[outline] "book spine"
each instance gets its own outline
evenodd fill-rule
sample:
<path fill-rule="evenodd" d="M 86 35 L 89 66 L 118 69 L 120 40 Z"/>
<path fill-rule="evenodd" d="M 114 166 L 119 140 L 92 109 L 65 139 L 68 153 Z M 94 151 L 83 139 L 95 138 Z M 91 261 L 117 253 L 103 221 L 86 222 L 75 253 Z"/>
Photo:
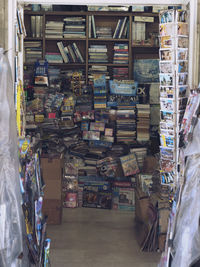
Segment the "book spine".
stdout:
<path fill-rule="evenodd" d="M 61 54 L 62 57 L 65 63 L 68 63 L 69 62 L 64 50 L 64 47 L 62 42 L 57 42 L 57 45 Z"/>
<path fill-rule="evenodd" d="M 120 19 L 119 19 L 116 26 L 115 31 L 113 35 L 113 39 L 117 38 L 116 37 L 117 30 L 119 26 L 120 23 Z"/>
<path fill-rule="evenodd" d="M 91 16 L 89 16 L 89 30 L 88 28 L 89 33 L 88 34 L 89 38 L 91 38 Z"/>
<path fill-rule="evenodd" d="M 121 38 L 125 25 L 126 21 L 127 21 L 127 17 L 125 17 L 122 24 L 119 35 L 118 39 L 119 38 Z"/>
<path fill-rule="evenodd" d="M 74 63 L 76 62 L 76 57 L 71 47 L 71 45 L 69 45 L 67 46 L 70 54 Z"/>
<path fill-rule="evenodd" d="M 96 29 L 95 24 L 94 15 L 91 16 L 92 21 L 93 35 L 94 38 L 96 38 Z"/>
<path fill-rule="evenodd" d="M 41 16 L 36 16 L 36 38 L 39 38 L 40 36 L 40 24 Z"/>
<path fill-rule="evenodd" d="M 69 63 L 73 62 L 73 61 L 69 52 L 68 47 L 64 47 L 64 51 L 68 59 L 68 62 L 71 62 Z"/>
<path fill-rule="evenodd" d="M 120 29 L 123 21 L 123 19 L 120 19 L 118 27 L 116 33 L 116 37 L 114 38 L 119 38 Z"/>
<path fill-rule="evenodd" d="M 76 51 L 81 62 L 82 63 L 84 63 L 84 60 L 80 52 L 80 51 L 77 46 L 76 43 L 73 43 L 75 50 Z"/>
<path fill-rule="evenodd" d="M 36 16 L 31 16 L 31 31 L 32 37 L 36 37 Z"/>

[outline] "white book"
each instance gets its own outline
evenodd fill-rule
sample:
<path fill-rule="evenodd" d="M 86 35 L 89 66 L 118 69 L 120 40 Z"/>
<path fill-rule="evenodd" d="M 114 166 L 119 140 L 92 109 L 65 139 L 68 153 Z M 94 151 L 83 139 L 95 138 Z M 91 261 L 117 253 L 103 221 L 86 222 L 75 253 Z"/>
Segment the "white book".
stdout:
<path fill-rule="evenodd" d="M 125 17 L 122 24 L 118 38 L 121 38 L 123 32 L 127 19 L 127 17 Z"/>
<path fill-rule="evenodd" d="M 32 37 L 36 37 L 36 16 L 31 16 L 31 33 Z"/>
<path fill-rule="evenodd" d="M 119 26 L 120 22 L 120 19 L 119 19 L 116 26 L 115 31 L 113 35 L 113 39 L 116 38 L 117 30 Z"/>
<path fill-rule="evenodd" d="M 75 50 L 75 53 L 76 51 L 79 59 L 80 59 L 81 63 L 84 63 L 84 60 L 80 52 L 80 51 L 77 46 L 76 43 L 73 43 L 73 46 Z"/>
<path fill-rule="evenodd" d="M 61 42 L 57 42 L 57 45 L 59 49 L 63 59 L 65 63 L 68 63 L 69 61 L 65 53 L 63 43 Z"/>
<path fill-rule="evenodd" d="M 88 34 L 90 39 L 91 37 L 91 16 L 89 16 L 89 30 L 88 28 L 89 33 Z"/>
<path fill-rule="evenodd" d="M 40 36 L 40 25 L 41 21 L 40 23 L 41 19 L 41 16 L 36 16 L 36 38 L 39 38 Z"/>
<path fill-rule="evenodd" d="M 94 15 L 92 15 L 91 18 L 92 22 L 93 36 L 95 39 L 96 37 L 96 29 L 95 24 Z"/>

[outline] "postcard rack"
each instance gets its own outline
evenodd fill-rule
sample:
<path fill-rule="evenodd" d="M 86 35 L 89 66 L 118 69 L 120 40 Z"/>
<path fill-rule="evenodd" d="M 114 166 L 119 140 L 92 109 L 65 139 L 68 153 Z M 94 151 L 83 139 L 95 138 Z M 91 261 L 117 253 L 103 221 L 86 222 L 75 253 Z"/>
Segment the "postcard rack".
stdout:
<path fill-rule="evenodd" d="M 160 170 L 161 184 L 164 185 L 171 186 L 171 188 L 175 188 L 179 182 L 179 174 L 178 170 L 179 162 L 179 140 L 180 126 L 184 113 L 187 102 L 187 98 L 186 97 L 188 89 L 187 81 L 188 77 L 188 15 L 186 10 L 168 10 L 160 13 L 159 17 L 160 21 L 159 29 L 160 31 L 160 103 L 160 118 L 161 116 L 160 125 Z"/>

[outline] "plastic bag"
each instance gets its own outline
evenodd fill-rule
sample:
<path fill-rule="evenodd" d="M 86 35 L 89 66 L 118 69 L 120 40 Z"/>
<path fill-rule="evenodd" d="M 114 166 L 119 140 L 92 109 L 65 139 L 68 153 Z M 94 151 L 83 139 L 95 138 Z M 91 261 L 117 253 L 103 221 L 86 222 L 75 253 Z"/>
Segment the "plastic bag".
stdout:
<path fill-rule="evenodd" d="M 3 49 L 0 47 L 0 234 L 0 267 L 21 266 L 18 258 L 23 250 L 23 241 L 22 234 L 23 214 L 21 204 L 21 197 L 19 175 L 19 165 L 17 151 L 17 133 L 15 112 L 14 105 L 14 100 L 13 85 L 11 77 L 11 71 L 6 57 L 3 53 Z"/>

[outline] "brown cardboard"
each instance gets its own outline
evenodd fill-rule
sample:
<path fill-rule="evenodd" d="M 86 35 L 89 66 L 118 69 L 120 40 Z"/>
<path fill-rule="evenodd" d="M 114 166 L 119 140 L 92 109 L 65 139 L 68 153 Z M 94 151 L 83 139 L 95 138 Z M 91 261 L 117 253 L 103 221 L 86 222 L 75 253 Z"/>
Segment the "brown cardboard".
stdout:
<path fill-rule="evenodd" d="M 159 209 L 159 233 L 167 233 L 168 228 L 168 224 L 170 211 L 171 210 L 167 209 L 162 208 L 164 209 Z"/>
<path fill-rule="evenodd" d="M 60 200 L 44 199 L 43 208 L 43 212 L 44 216 L 48 216 L 47 223 L 48 224 L 57 225 L 62 223 L 62 201 Z"/>
<path fill-rule="evenodd" d="M 47 199 L 55 199 L 60 200 L 61 198 L 62 188 L 62 184 L 61 180 L 46 180 L 45 183 L 44 194 L 44 198 Z"/>
<path fill-rule="evenodd" d="M 162 253 L 165 249 L 166 235 L 167 234 L 160 234 L 158 237 L 159 249 Z"/>
<path fill-rule="evenodd" d="M 148 216 L 149 202 L 149 197 L 143 195 L 140 189 L 139 191 L 138 187 L 135 191 L 135 215 L 137 220 L 148 224 L 148 220 L 149 220 Z"/>
<path fill-rule="evenodd" d="M 159 163 L 157 159 L 153 156 L 148 156 L 144 159 L 143 172 L 146 173 L 151 174 L 159 167 Z"/>
<path fill-rule="evenodd" d="M 41 165 L 42 173 L 45 183 L 46 181 L 47 180 L 61 180 L 62 178 L 63 162 L 64 161 L 60 158 L 42 157 L 41 160 Z"/>

